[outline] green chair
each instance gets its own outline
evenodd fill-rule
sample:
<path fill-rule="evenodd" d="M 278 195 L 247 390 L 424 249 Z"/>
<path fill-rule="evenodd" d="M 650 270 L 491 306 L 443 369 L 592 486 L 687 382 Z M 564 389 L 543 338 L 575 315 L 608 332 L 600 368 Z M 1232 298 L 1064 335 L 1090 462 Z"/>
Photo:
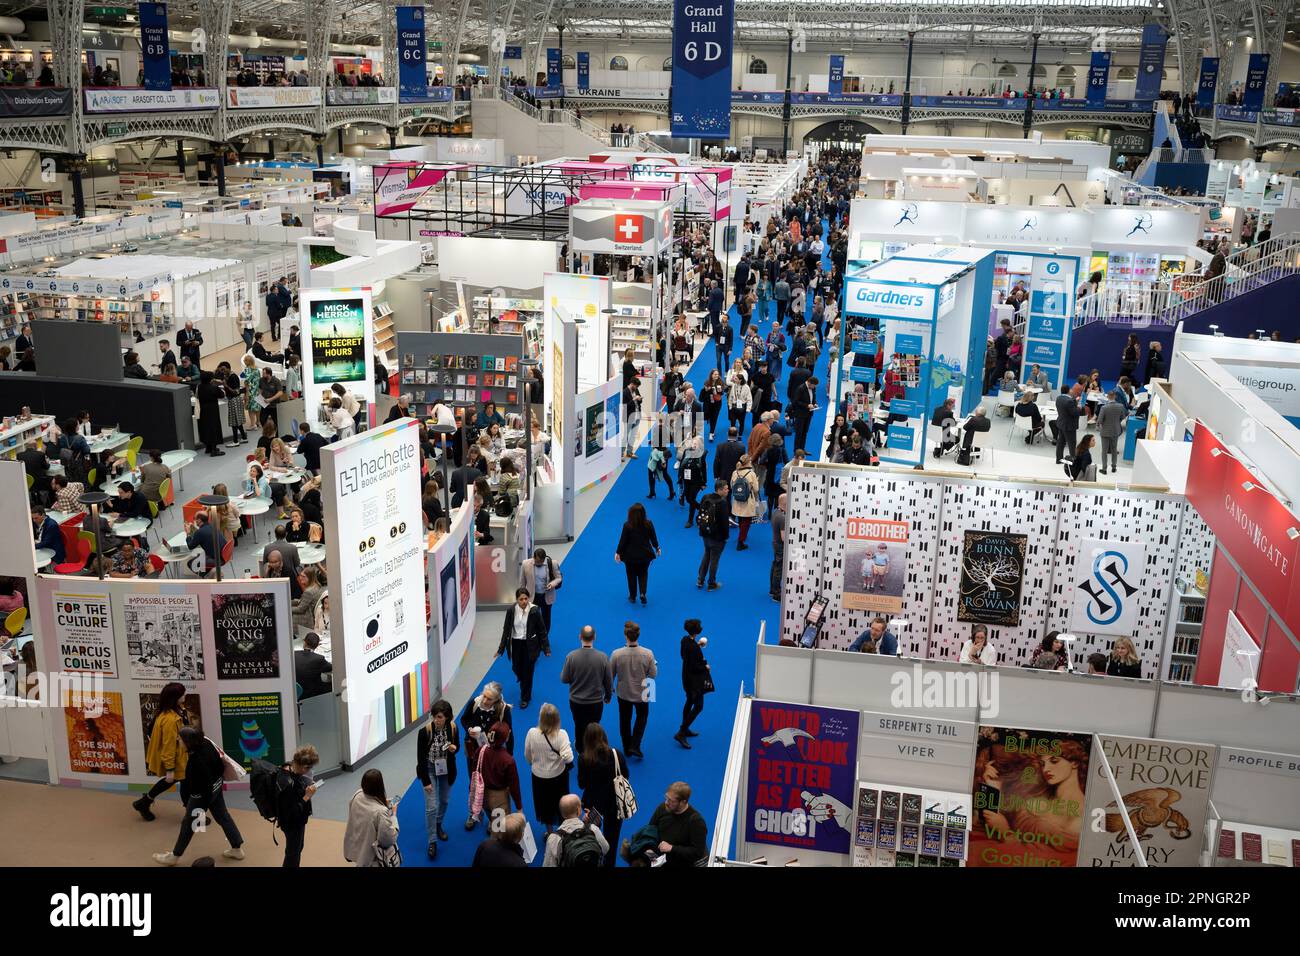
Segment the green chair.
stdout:
<path fill-rule="evenodd" d="M 135 436 L 126 444 L 125 455 L 129 467 L 133 472 L 137 467 L 137 459 L 143 443 L 143 436 Z"/>

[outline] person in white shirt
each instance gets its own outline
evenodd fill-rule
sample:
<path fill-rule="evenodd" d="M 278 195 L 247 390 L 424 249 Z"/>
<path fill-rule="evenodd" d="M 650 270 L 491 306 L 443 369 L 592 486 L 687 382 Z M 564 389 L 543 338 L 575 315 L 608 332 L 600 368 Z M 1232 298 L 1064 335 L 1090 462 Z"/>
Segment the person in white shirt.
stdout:
<path fill-rule="evenodd" d="M 334 427 L 337 434 L 337 438 L 342 439 L 353 436 L 355 429 L 355 423 L 352 417 L 348 414 L 343 406 L 341 399 L 336 396 L 330 399 L 328 418 L 329 424 Z"/>
<path fill-rule="evenodd" d="M 996 647 L 989 641 L 987 628 L 982 625 L 976 625 L 973 630 L 971 638 L 964 643 L 959 655 L 959 663 L 978 663 L 986 665 L 995 665 L 997 656 Z"/>
<path fill-rule="evenodd" d="M 544 826 L 548 835 L 560 821 L 560 801 L 569 791 L 569 769 L 574 760 L 570 739 L 561 725 L 559 712 L 554 704 L 544 703 L 541 708 L 537 726 L 529 729 L 525 738 L 524 755 L 531 768 L 534 815 Z"/>
<path fill-rule="evenodd" d="M 580 797 L 575 794 L 566 794 L 560 799 L 559 806 L 562 821 L 556 830 L 546 838 L 542 867 L 560 867 L 562 862 L 566 834 L 570 835 L 586 830 L 601 849 L 601 860 L 608 853 L 609 845 L 601 830 L 587 822 Z"/>
<path fill-rule="evenodd" d="M 256 321 L 251 302 L 245 301 L 242 307 L 238 318 L 241 336 L 247 349 L 252 350 Z"/>

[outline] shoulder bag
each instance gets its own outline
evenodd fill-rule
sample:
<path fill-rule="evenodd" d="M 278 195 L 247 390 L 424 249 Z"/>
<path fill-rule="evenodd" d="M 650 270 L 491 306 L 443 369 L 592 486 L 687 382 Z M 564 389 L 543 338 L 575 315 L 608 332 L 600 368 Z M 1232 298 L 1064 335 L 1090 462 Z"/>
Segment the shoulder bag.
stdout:
<path fill-rule="evenodd" d="M 611 750 L 613 758 L 615 775 L 613 781 L 613 787 L 616 817 L 620 820 L 626 820 L 634 816 L 638 809 L 635 795 L 629 781 L 622 771 L 619 761 L 617 751 Z"/>

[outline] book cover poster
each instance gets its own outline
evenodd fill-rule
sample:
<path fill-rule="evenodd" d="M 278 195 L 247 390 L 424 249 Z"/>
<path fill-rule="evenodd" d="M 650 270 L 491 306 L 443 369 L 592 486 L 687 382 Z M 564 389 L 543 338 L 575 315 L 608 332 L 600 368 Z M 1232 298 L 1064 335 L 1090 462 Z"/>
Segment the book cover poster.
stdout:
<path fill-rule="evenodd" d="M 602 418 L 604 407 L 602 403 L 598 402 L 588 406 L 585 411 L 585 457 L 593 457 L 599 454 L 604 446 L 604 429 Z"/>
<path fill-rule="evenodd" d="M 1009 626 L 1019 624 L 1021 594 L 1028 535 L 996 532 L 965 531 L 960 576 L 960 592 L 957 613 L 957 621 Z"/>
<path fill-rule="evenodd" d="M 122 695 L 116 692 L 103 692 L 94 694 L 71 693 L 66 697 L 63 710 L 66 728 L 70 772 L 75 773 L 126 776 L 129 772 Z"/>
<path fill-rule="evenodd" d="M 845 608 L 897 613 L 903 609 L 907 574 L 906 553 L 910 523 L 852 516 L 847 519 L 847 528 L 844 563 L 844 589 L 842 604 Z"/>
<path fill-rule="evenodd" d="M 442 635 L 443 643 L 447 642 L 455 630 L 459 620 L 459 609 L 457 575 L 457 562 L 454 555 L 439 571 L 439 588 L 443 634 Z"/>
<path fill-rule="evenodd" d="M 746 841 L 754 843 L 846 854 L 851 850 L 853 812 L 857 795 L 857 754 L 860 714 L 856 711 L 754 700 L 751 713 L 746 818 Z"/>
<path fill-rule="evenodd" d="M 52 595 L 55 618 L 55 631 L 59 652 L 58 669 L 67 672 L 98 674 L 105 678 L 118 677 L 110 600 L 109 594 L 78 594 L 56 590 Z"/>
<path fill-rule="evenodd" d="M 1098 737 L 1123 798 L 1123 808 L 1116 804 L 1100 760 L 1095 761 L 1088 788 L 1087 825 L 1082 839 L 1078 865 L 1094 867 L 1136 867 L 1136 855 L 1122 816 L 1127 815 L 1149 866 L 1198 866 L 1218 748 L 1213 745 L 1102 735 Z"/>
<path fill-rule="evenodd" d="M 279 667 L 275 597 L 273 593 L 214 593 L 211 598 L 218 679 L 273 679 L 279 676 Z"/>
<path fill-rule="evenodd" d="M 161 680 L 190 681 L 203 679 L 205 674 L 197 594 L 127 594 L 124 598 L 123 614 L 127 641 L 130 676 L 138 680 Z"/>
<path fill-rule="evenodd" d="M 470 548 L 469 534 L 467 534 L 460 544 L 458 551 L 459 568 L 458 573 L 459 603 L 459 612 L 462 617 L 467 613 L 472 594 Z"/>
<path fill-rule="evenodd" d="M 231 695 L 223 694 L 219 696 L 219 706 L 222 747 L 228 755 L 248 769 L 253 759 L 261 759 L 277 766 L 285 762 L 284 731 L 280 693 L 269 692 Z"/>
<path fill-rule="evenodd" d="M 607 397 L 605 401 L 605 443 L 616 443 L 620 432 L 621 393 Z"/>
<path fill-rule="evenodd" d="M 1092 735 L 983 726 L 978 728 L 976 761 L 973 783 L 973 815 L 967 866 L 977 867 L 1075 867 L 1084 823 L 1092 740 Z"/>
<path fill-rule="evenodd" d="M 366 378 L 364 343 L 366 319 L 364 297 L 341 295 L 336 298 L 315 299 L 310 302 L 306 333 L 311 340 L 312 381 L 317 385 L 355 382 Z"/>
<path fill-rule="evenodd" d="M 143 743 L 147 751 L 150 736 L 154 721 L 160 708 L 160 692 L 140 692 L 139 697 L 139 707 L 140 711 Z M 188 692 L 181 701 L 187 715 L 188 725 L 202 732 L 203 731 L 200 694 Z M 161 690 L 160 684 L 157 690 Z"/>

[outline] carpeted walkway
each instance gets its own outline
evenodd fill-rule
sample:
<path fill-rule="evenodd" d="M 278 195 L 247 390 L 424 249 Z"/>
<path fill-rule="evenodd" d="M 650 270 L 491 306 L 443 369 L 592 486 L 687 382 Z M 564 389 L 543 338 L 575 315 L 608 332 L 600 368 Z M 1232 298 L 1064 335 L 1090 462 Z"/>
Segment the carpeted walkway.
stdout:
<path fill-rule="evenodd" d="M 693 787 L 692 804 L 703 814 L 712 836 L 738 691 L 743 680 L 752 693 L 756 641 L 761 621 L 766 621 L 770 642 L 775 640 L 779 607 L 768 594 L 772 526 L 760 523 L 751 528 L 748 551 L 736 552 L 734 527 L 719 567 L 720 591 L 698 591 L 694 582 L 703 548 L 696 528 L 685 529 L 685 509 L 667 501 L 661 483 L 657 499 L 647 502 L 646 445 L 641 446 L 637 461 L 630 461 L 562 564 L 566 582 L 554 606 L 551 634 L 552 657 L 539 659 L 530 709 L 518 710 L 519 691 L 507 659 L 497 659 L 486 678 L 500 682 L 514 710 L 515 749 L 526 813 L 532 820 L 531 778 L 523 754 L 523 738 L 544 702 L 555 703 L 570 737 L 574 734 L 566 687 L 558 679 L 564 656 L 578 645 L 578 630 L 587 623 L 597 628 L 596 646 L 608 654 L 623 645 L 622 626 L 629 618 L 641 626 L 641 644 L 653 650 L 658 663 L 657 701 L 652 703 L 643 745 L 644 760 L 631 759 L 628 777 L 638 797 L 639 813 L 623 826 L 622 837 L 629 837 L 650 819 L 670 782 L 683 779 Z M 458 773 L 444 825 L 451 839 L 441 844 L 436 863 L 427 861 L 423 790 L 417 778 L 398 806 L 404 865 L 468 866 L 485 833 L 484 824 L 467 833 L 468 773 L 458 755 Z M 698 616 L 710 641 L 705 651 L 716 687 L 693 727 L 699 734 L 688 751 L 671 739 L 680 725 L 683 697 L 679 647 L 684 619 Z M 648 607 L 628 604 L 624 572 L 612 557 L 629 506 L 643 502 L 661 540 L 662 557 L 651 566 Z M 712 343 L 697 345 L 696 360 L 687 377 L 698 389 L 716 363 Z M 809 434 L 809 456 L 817 457 L 826 425 L 825 407 L 816 411 Z M 615 747 L 619 747 L 617 703 L 610 702 L 601 721 Z M 727 412 L 723 411 L 716 440 L 709 448 L 708 468 L 712 477 L 713 451 L 724 439 Z M 827 351 L 822 352 L 814 375 L 826 383 Z M 787 366 L 777 387 L 777 398 L 786 406 Z M 577 792 L 576 768 L 571 774 L 570 792 Z M 542 829 L 534 823 L 533 829 L 541 850 Z M 764 336 L 770 328 L 771 315 L 759 327 Z M 740 325 L 733 306 L 730 320 L 737 331 Z M 451 701 L 457 715 L 466 702 Z M 793 438 L 788 438 L 786 451 L 793 453 Z"/>

